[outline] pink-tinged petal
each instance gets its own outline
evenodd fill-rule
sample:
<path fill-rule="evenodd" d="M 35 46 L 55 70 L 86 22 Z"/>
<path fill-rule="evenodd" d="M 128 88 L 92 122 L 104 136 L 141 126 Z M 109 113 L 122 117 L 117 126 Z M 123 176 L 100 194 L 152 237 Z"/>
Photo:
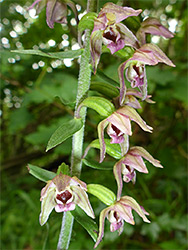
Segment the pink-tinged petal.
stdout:
<path fill-rule="evenodd" d="M 143 130 L 151 133 L 153 128 L 147 125 L 146 123 L 135 110 L 135 109 L 127 105 L 117 110 L 116 112 L 136 122 Z"/>
<path fill-rule="evenodd" d="M 71 188 L 73 192 L 73 196 L 74 196 L 73 202 L 78 205 L 81 209 L 85 211 L 86 214 L 92 218 L 96 218 L 95 217 L 93 210 L 89 201 L 88 196 L 84 190 L 78 186 L 72 186 Z"/>
<path fill-rule="evenodd" d="M 152 53 L 154 58 L 155 58 L 156 63 L 154 64 L 145 63 L 145 64 L 154 65 L 158 63 L 159 62 L 164 63 L 170 66 L 175 67 L 175 66 L 172 62 L 164 53 L 157 45 L 153 44 L 147 44 L 143 45 L 139 50 L 136 51 L 146 54 L 150 53 L 148 54 L 151 54 Z"/>
<path fill-rule="evenodd" d="M 112 124 L 110 123 L 107 128 L 107 132 L 110 137 L 111 137 L 111 142 L 109 143 L 114 144 L 114 143 L 118 144 L 122 143 L 124 142 L 124 138 L 123 134 L 124 136 L 123 132 L 122 132 L 116 127 Z"/>
<path fill-rule="evenodd" d="M 101 241 L 103 237 L 104 233 L 104 222 L 106 217 L 108 213 L 113 207 L 107 207 L 107 208 L 101 211 L 99 219 L 99 232 L 97 240 L 94 246 L 95 249 Z"/>
<path fill-rule="evenodd" d="M 71 202 L 67 204 L 57 204 L 55 207 L 55 211 L 59 213 L 60 212 L 65 212 L 74 210 L 76 205 L 72 202 Z"/>
<path fill-rule="evenodd" d="M 56 205 L 55 198 L 56 188 L 54 187 L 50 187 L 47 192 L 47 195 L 44 197 L 43 198 L 41 204 L 41 212 L 39 218 L 40 225 L 43 226 L 46 222 L 48 220 L 49 216 L 53 209 Z"/>
<path fill-rule="evenodd" d="M 113 54 L 119 50 L 124 48 L 125 44 L 124 40 L 122 39 L 120 39 L 116 42 L 111 41 L 107 46 L 110 50 L 111 52 L 111 54 Z"/>
<path fill-rule="evenodd" d="M 59 175 L 55 176 L 52 180 L 55 185 L 59 194 L 60 193 L 63 191 L 69 186 L 72 179 L 70 176 L 64 175 L 61 173 Z"/>
<path fill-rule="evenodd" d="M 109 212 L 107 218 L 109 220 L 110 224 L 110 231 L 113 232 L 117 230 L 118 230 L 119 234 L 123 231 L 123 226 L 124 224 L 122 219 L 118 214 L 116 211 L 112 210 L 110 211 Z"/>
<path fill-rule="evenodd" d="M 87 191 L 87 184 L 79 179 L 75 176 L 73 177 L 72 178 L 72 179 L 70 183 L 70 186 L 74 185 L 78 185 L 79 186 L 86 191 Z M 77 184 L 74 184 L 75 183 Z"/>
<path fill-rule="evenodd" d="M 100 146 L 100 163 L 104 160 L 105 156 L 106 148 L 104 140 L 104 130 L 108 124 L 109 123 L 106 118 L 105 120 L 101 121 L 98 126 L 97 128 L 98 130 L 98 134 Z"/>
<path fill-rule="evenodd" d="M 136 200 L 131 197 L 127 196 L 123 196 L 125 197 L 121 197 L 120 201 L 119 201 L 122 205 L 126 207 L 128 206 L 135 210 L 143 220 L 145 222 L 150 223 L 150 222 L 145 215 L 147 213 L 145 212 L 144 212 L 142 207 L 136 202 Z"/>
<path fill-rule="evenodd" d="M 175 35 L 171 32 L 165 27 L 155 18 L 153 18 L 149 17 L 141 23 L 141 26 L 137 33 L 137 37 L 139 37 L 141 44 L 145 44 L 146 43 L 145 38 L 146 35 L 144 34 L 148 33 L 154 35 L 162 36 L 166 38 L 173 38 L 174 36 Z"/>
<path fill-rule="evenodd" d="M 128 92 L 125 98 L 124 103 L 124 104 L 132 107 L 136 109 L 141 109 L 142 108 L 138 100 L 132 95 L 128 95 Z"/>
<path fill-rule="evenodd" d="M 125 96 L 129 96 L 128 97 L 132 95 L 133 96 L 135 96 L 141 99 L 142 97 L 142 93 L 135 89 L 127 89 L 127 95 Z M 151 95 L 147 95 L 146 99 L 145 100 L 146 102 L 150 103 L 154 103 L 156 102 L 150 99 L 152 96 Z M 134 109 L 135 107 L 132 106 Z M 128 103 L 126 104 L 128 105 Z M 130 106 L 132 105 L 129 105 Z"/>
<path fill-rule="evenodd" d="M 102 49 L 102 35 L 101 30 L 97 30 L 93 32 L 92 31 L 91 38 L 91 45 L 90 43 L 91 49 L 92 64 L 94 71 L 95 74 L 96 72 L 96 70 L 99 63 Z"/>
<path fill-rule="evenodd" d="M 135 146 L 136 147 L 132 147 L 129 152 L 129 154 L 134 156 L 136 157 L 140 156 L 144 158 L 154 165 L 156 167 L 163 168 L 163 166 L 159 163 L 161 162 L 157 160 L 152 157 L 145 149 L 141 147 Z"/>
<path fill-rule="evenodd" d="M 49 0 L 47 1 L 46 10 L 46 19 L 47 23 L 50 28 L 54 28 L 54 24 L 55 22 L 60 23 L 67 23 L 67 18 L 66 20 L 67 12 L 67 5 L 64 3 L 57 0 Z"/>
<path fill-rule="evenodd" d="M 112 115 L 107 118 L 108 122 L 110 122 L 112 124 L 122 132 L 125 134 L 127 134 L 131 136 L 132 135 L 131 126 L 130 120 L 129 117 L 126 117 L 120 114 L 119 110 L 122 110 L 120 109 L 119 109 L 112 114 Z"/>
<path fill-rule="evenodd" d="M 131 180 L 133 183 L 134 185 L 136 181 L 136 173 L 134 169 L 135 168 L 133 168 L 129 166 L 124 165 L 126 164 L 122 164 L 122 168 L 123 180 L 124 182 L 129 183 Z"/>
<path fill-rule="evenodd" d="M 127 46 L 130 46 L 134 48 L 138 48 L 138 41 L 136 37 L 126 26 L 121 23 L 117 23 L 119 24 L 116 24 L 116 28 L 119 32 L 121 36 L 121 39 L 125 42 L 123 43 Z"/>
<path fill-rule="evenodd" d="M 130 152 L 128 152 L 122 161 L 124 164 L 129 166 L 139 171 L 140 172 L 144 173 L 148 173 L 148 171 L 144 162 L 141 156 L 137 155 L 135 156 L 128 153 Z"/>
<path fill-rule="evenodd" d="M 106 29 L 108 20 L 107 19 L 106 14 L 104 14 L 102 15 L 97 17 L 94 21 L 94 28 L 92 32 L 96 31 L 97 30 L 104 30 Z"/>
<path fill-rule="evenodd" d="M 142 11 L 141 9 L 137 10 L 135 10 L 129 7 L 123 7 L 116 5 L 112 3 L 106 3 L 101 10 L 99 14 L 99 16 L 100 16 L 105 13 L 105 14 L 109 13 L 113 13 L 115 15 L 116 19 L 116 23 L 118 23 L 123 20 L 131 16 L 138 16 Z"/>
<path fill-rule="evenodd" d="M 122 157 L 123 156 L 128 152 L 129 148 L 129 136 L 126 134 L 123 135 L 124 139 L 124 140 L 121 144 L 120 142 L 121 152 Z"/>
<path fill-rule="evenodd" d="M 121 196 L 123 185 L 121 173 L 122 173 L 122 164 L 121 160 L 115 164 L 113 168 L 114 177 L 115 177 L 117 184 L 118 191 L 117 192 L 117 200 L 119 200 Z"/>
<path fill-rule="evenodd" d="M 78 21 L 79 22 L 77 9 L 75 3 L 70 0 L 66 0 L 65 2 L 72 10 L 75 16 L 75 18 L 77 22 L 78 25 Z"/>
<path fill-rule="evenodd" d="M 130 206 L 122 204 L 121 202 L 121 198 L 117 203 L 116 201 L 115 207 L 114 205 L 115 209 L 121 218 L 128 223 L 133 225 L 135 224 L 134 219 L 132 214 L 132 210 L 131 212 L 132 208 Z"/>

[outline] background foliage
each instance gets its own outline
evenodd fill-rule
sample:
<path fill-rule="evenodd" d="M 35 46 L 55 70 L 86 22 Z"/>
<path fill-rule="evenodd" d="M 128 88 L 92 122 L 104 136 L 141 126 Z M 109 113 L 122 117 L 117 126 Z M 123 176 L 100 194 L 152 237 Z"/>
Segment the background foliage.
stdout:
<path fill-rule="evenodd" d="M 47 226 L 40 227 L 38 219 L 40 208 L 40 190 L 44 184 L 28 174 L 26 166 L 28 163 L 42 167 L 49 170 L 55 171 L 62 161 L 69 164 L 70 160 L 71 140 L 69 139 L 59 146 L 45 153 L 48 140 L 55 129 L 72 116 L 76 93 L 79 64 L 79 59 L 72 59 L 59 60 L 36 56 L 15 54 L 9 51 L 15 49 L 41 49 L 46 52 L 56 52 L 78 47 L 76 34 L 77 34 L 74 17 L 69 13 L 69 25 L 56 24 L 53 30 L 46 26 L 45 11 L 35 18 L 33 10 L 27 11 L 32 1 L 21 0 L 1 0 L 1 21 L 0 25 L 1 35 L 1 111 L 1 186 L 1 249 L 43 249 L 46 242 L 46 249 L 56 249 L 62 214 L 52 213 Z M 158 43 L 176 65 L 175 69 L 162 65 L 147 68 L 149 90 L 157 104 L 145 104 L 140 112 L 149 125 L 154 126 L 154 133 L 150 135 L 141 131 L 138 126 L 134 125 L 134 135 L 131 139 L 131 145 L 139 145 L 147 149 L 155 158 L 160 159 L 164 169 L 155 169 L 147 163 L 150 173 L 146 175 L 138 173 L 137 183 L 124 185 L 124 195 L 131 195 L 149 211 L 152 224 L 145 224 L 136 216 L 136 227 L 126 224 L 122 235 L 118 237 L 117 233 L 110 233 L 108 222 L 104 239 L 98 249 L 187 249 L 186 234 L 187 225 L 186 204 L 186 182 L 187 178 L 186 163 L 188 156 L 186 152 L 186 133 L 187 125 L 186 120 L 187 96 L 186 55 L 187 43 L 186 39 L 187 25 L 187 0 L 167 0 L 131 1 L 121 1 L 127 6 L 137 9 L 143 9 L 142 19 L 147 16 L 157 17 L 176 34 L 174 39 L 169 40 L 153 37 L 152 42 Z M 83 166 L 82 180 L 88 183 L 96 183 L 103 184 L 116 192 L 116 184 L 111 171 L 99 171 Z M 92 240 L 87 233 L 79 224 L 75 223 L 70 249 L 92 249 L 94 244 Z M 117 80 L 117 66 L 124 60 L 103 53 L 99 67 L 108 77 Z M 96 127 L 101 118 L 93 110 L 88 110 L 85 138 L 85 148 L 92 140 L 97 138 Z M 104 205 L 95 198 L 89 197 L 97 216 Z M 139 19 L 128 18 L 125 23 L 136 30 L 139 24 Z M 77 0 L 80 15 L 86 7 L 86 0 Z M 99 151 L 92 149 L 89 155 L 97 160 L 99 156 Z M 92 80 L 101 80 L 103 76 L 99 72 Z M 112 158 L 106 156 L 106 162 L 112 165 Z M 104 0 L 99 2 L 101 6 L 108 1 Z M 91 95 L 95 92 L 91 91 Z"/>

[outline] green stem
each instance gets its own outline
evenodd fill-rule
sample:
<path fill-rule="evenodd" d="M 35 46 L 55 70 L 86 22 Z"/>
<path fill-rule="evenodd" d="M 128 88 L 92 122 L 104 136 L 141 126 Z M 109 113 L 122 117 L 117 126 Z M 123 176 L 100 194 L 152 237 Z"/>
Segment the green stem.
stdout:
<path fill-rule="evenodd" d="M 76 114 L 77 109 L 81 101 L 86 97 L 90 87 L 91 72 L 90 65 L 90 39 L 91 31 L 86 29 L 85 36 L 84 47 L 84 51 L 81 57 L 80 68 L 78 82 L 78 87 L 76 104 L 75 113 Z M 86 113 L 86 108 L 82 108 L 80 115 L 83 121 L 83 125 L 82 129 L 73 135 L 72 145 L 71 168 L 71 175 L 79 177 L 81 173 L 82 164 L 83 144 L 84 133 Z M 63 217 L 62 222 L 61 230 L 58 243 L 57 250 L 67 250 L 69 247 L 72 230 L 74 219 L 70 212 L 66 212 Z M 95 12 L 97 8 L 97 0 L 88 0 L 87 7 L 87 12 Z"/>

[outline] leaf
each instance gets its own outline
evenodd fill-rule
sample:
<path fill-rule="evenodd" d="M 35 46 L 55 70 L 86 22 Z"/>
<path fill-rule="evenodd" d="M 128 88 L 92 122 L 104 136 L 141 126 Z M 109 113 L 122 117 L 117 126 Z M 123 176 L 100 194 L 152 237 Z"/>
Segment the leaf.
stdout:
<path fill-rule="evenodd" d="M 116 195 L 109 189 L 101 185 L 97 184 L 88 184 L 87 187 L 87 192 L 95 196 L 99 199 L 105 204 L 108 205 L 108 206 L 113 204 L 116 200 Z"/>
<path fill-rule="evenodd" d="M 119 90 L 113 85 L 108 83 L 102 82 L 91 82 L 90 89 L 90 90 L 94 90 L 102 94 L 107 97 L 112 98 L 117 97 L 119 94 Z"/>
<path fill-rule="evenodd" d="M 84 164 L 92 168 L 100 170 L 112 170 L 113 168 L 113 166 L 111 166 L 113 164 L 110 164 L 110 166 L 109 167 L 108 163 L 104 162 L 106 163 L 99 163 L 96 161 L 85 159 L 82 160 Z"/>
<path fill-rule="evenodd" d="M 88 216 L 86 214 L 82 209 L 77 206 L 76 206 L 75 210 L 71 211 L 71 213 L 74 217 L 76 221 L 82 225 L 90 235 L 95 242 L 96 242 L 97 238 L 98 227 L 95 221 Z"/>
<path fill-rule="evenodd" d="M 48 52 L 48 53 L 38 50 L 32 50 L 28 49 L 30 50 L 13 50 L 10 52 L 16 53 L 28 55 L 35 55 L 47 57 L 59 59 L 73 58 L 77 58 L 78 57 L 82 54 L 83 50 L 84 49 L 74 50 L 58 52 Z"/>
<path fill-rule="evenodd" d="M 81 117 L 80 119 L 78 119 L 75 118 L 61 125 L 52 135 L 49 141 L 48 142 L 47 149 L 46 147 L 46 152 L 51 149 L 58 145 L 64 141 L 82 128 L 83 124 Z"/>
<path fill-rule="evenodd" d="M 27 168 L 28 168 L 30 174 L 37 178 L 38 179 L 42 181 L 47 182 L 49 180 L 53 179 L 56 175 L 56 173 L 49 171 L 33 165 L 29 164 L 28 164 Z"/>
<path fill-rule="evenodd" d="M 106 147 L 106 152 L 111 156 L 116 159 L 121 159 L 122 155 L 121 157 L 121 149 L 119 144 L 111 144 L 110 141 L 112 140 L 108 139 L 104 139 Z M 91 147 L 95 148 L 100 149 L 100 146 L 99 139 L 97 139 L 93 141 L 88 145 Z"/>
<path fill-rule="evenodd" d="M 115 110 L 115 108 L 113 104 L 108 100 L 104 98 L 100 97 L 90 96 L 92 97 L 88 97 L 85 99 L 84 100 L 79 107 L 78 112 L 79 112 L 82 107 L 85 106 L 93 109 L 101 115 L 101 116 L 106 117 L 107 117 L 112 114 Z"/>

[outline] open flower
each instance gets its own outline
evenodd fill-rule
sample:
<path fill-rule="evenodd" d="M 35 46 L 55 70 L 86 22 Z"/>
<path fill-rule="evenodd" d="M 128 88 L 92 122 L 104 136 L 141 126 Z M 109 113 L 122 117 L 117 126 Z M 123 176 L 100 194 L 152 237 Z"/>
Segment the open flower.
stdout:
<path fill-rule="evenodd" d="M 141 47 L 142 48 L 137 49 L 131 58 L 130 58 L 119 66 L 118 72 L 120 81 L 120 104 L 122 105 L 124 101 L 126 93 L 126 89 L 124 75 L 124 71 L 126 68 L 126 76 L 127 80 L 131 83 L 132 88 L 138 87 L 140 90 L 142 94 L 142 100 L 145 100 L 147 96 L 147 80 L 145 70 L 145 65 L 155 65 L 161 62 L 173 67 L 175 67 L 175 66 L 172 62 L 157 45 L 151 44 L 146 44 Z"/>
<path fill-rule="evenodd" d="M 78 19 L 77 14 L 77 10 L 75 4 L 70 0 L 36 0 L 30 7 L 29 9 L 33 8 L 37 4 L 36 11 L 37 16 L 45 6 L 46 4 L 46 21 L 48 25 L 50 28 L 54 28 L 54 23 L 62 23 L 66 24 L 67 22 L 67 16 L 68 12 L 67 7 L 68 6 L 72 9 L 75 15 L 77 21 Z"/>
<path fill-rule="evenodd" d="M 163 168 L 163 167 L 158 160 L 154 159 L 145 149 L 141 147 L 135 146 L 136 147 L 131 147 L 127 154 L 115 164 L 113 169 L 114 175 L 118 185 L 118 192 L 117 197 L 120 197 L 120 195 L 122 191 L 122 185 L 123 187 L 122 179 L 121 175 L 123 174 L 123 181 L 127 183 L 130 181 L 133 181 L 133 184 L 136 180 L 136 174 L 135 170 L 136 170 L 143 173 L 148 173 L 148 169 L 147 169 L 142 157 L 149 161 L 151 163 L 156 167 Z"/>
<path fill-rule="evenodd" d="M 99 223 L 99 234 L 95 245 L 94 248 L 96 248 L 101 241 L 104 234 L 104 224 L 106 216 L 107 218 L 111 224 L 110 225 L 110 231 L 113 232 L 117 230 L 119 231 L 119 235 L 123 232 L 124 221 L 128 223 L 133 225 L 135 224 L 134 219 L 132 213 L 132 209 L 136 211 L 143 220 L 145 222 L 150 223 L 150 222 L 145 215 L 149 215 L 144 209 L 144 208 L 139 205 L 132 197 L 126 196 L 122 197 L 112 205 L 103 210 L 100 214 Z"/>
<path fill-rule="evenodd" d="M 173 38 L 174 36 L 174 34 L 167 29 L 167 28 L 162 25 L 158 19 L 149 17 L 142 22 L 140 27 L 136 34 L 136 38 L 137 37 L 139 41 L 141 46 L 145 44 L 146 42 L 146 34 L 150 34 L 160 36 L 162 36 L 166 38 Z"/>
<path fill-rule="evenodd" d="M 119 109 L 114 112 L 108 117 L 99 123 L 98 128 L 98 133 L 100 145 L 100 162 L 104 161 L 105 153 L 106 149 L 104 139 L 104 130 L 107 126 L 107 132 L 108 134 L 111 138 L 111 143 L 119 143 L 119 144 L 123 143 L 127 143 L 127 141 L 125 141 L 125 135 L 127 135 L 131 136 L 132 134 L 131 125 L 131 121 L 133 121 L 137 123 L 143 130 L 148 132 L 152 132 L 152 127 L 148 126 L 146 123 L 135 110 L 135 109 L 127 105 L 125 105 L 125 106 Z"/>
<path fill-rule="evenodd" d="M 102 48 L 102 43 L 104 43 L 110 50 L 112 54 L 121 49 L 126 45 L 131 46 L 135 48 L 138 47 L 138 42 L 136 36 L 124 25 L 119 22 L 131 16 L 138 16 L 143 10 L 135 10 L 129 7 L 123 7 L 116 5 L 112 3 L 106 3 L 99 13 L 98 17 L 94 20 L 94 28 L 91 35 L 91 51 L 93 67 L 95 72 L 99 62 Z"/>
<path fill-rule="evenodd" d="M 41 226 L 45 224 L 50 214 L 55 207 L 55 212 L 65 212 L 69 211 L 74 210 L 76 205 L 77 205 L 86 212 L 87 215 L 93 218 L 95 218 L 94 214 L 87 195 L 86 193 L 87 189 L 87 187 L 85 183 L 81 181 L 76 177 L 72 177 L 60 173 L 60 174 L 56 176 L 50 181 L 49 180 L 47 184 L 41 191 L 41 211 L 39 220 L 41 225 Z"/>

